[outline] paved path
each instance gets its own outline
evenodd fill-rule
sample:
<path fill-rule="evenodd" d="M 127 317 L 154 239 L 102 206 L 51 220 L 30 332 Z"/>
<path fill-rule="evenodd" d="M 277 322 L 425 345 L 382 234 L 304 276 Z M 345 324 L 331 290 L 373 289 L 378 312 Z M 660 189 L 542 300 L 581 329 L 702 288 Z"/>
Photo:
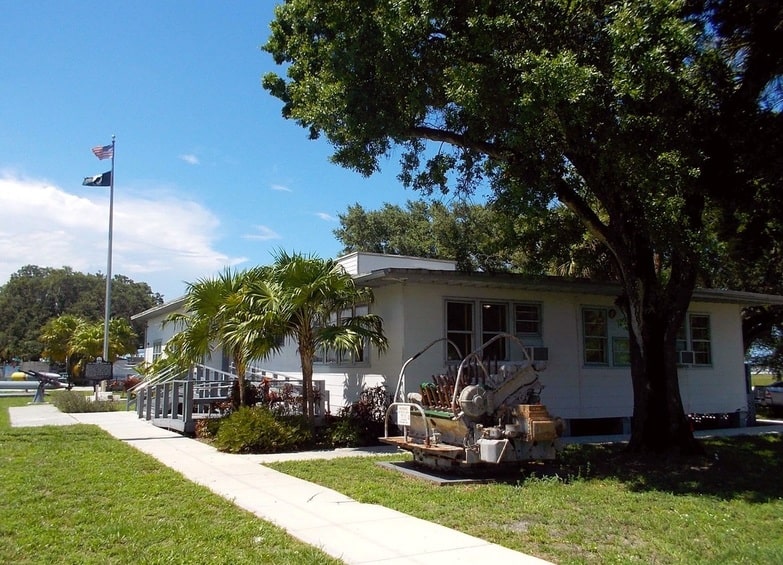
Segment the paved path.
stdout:
<path fill-rule="evenodd" d="M 349 564 L 400 565 L 448 565 L 477 563 L 543 565 L 549 562 L 377 505 L 363 504 L 335 491 L 273 470 L 259 463 L 284 459 L 327 458 L 367 455 L 390 451 L 388 447 L 380 450 L 339 450 L 296 454 L 260 455 L 238 455 L 221 453 L 209 445 L 154 426 L 129 412 L 63 414 L 52 405 L 36 404 L 9 408 L 12 426 L 67 425 L 81 423 L 97 425 L 115 437 L 152 456 L 194 482 L 206 487 L 259 517 L 283 528 L 295 537 Z"/>

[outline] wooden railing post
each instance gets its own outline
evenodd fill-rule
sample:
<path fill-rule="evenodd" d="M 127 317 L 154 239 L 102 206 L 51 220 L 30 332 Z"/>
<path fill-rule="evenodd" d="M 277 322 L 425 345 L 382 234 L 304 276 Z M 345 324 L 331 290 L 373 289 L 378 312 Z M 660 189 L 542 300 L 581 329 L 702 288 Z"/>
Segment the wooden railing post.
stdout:
<path fill-rule="evenodd" d="M 149 421 L 151 418 L 151 406 L 153 395 L 152 397 L 152 392 L 151 388 L 147 387 L 144 392 L 145 392 L 144 415 L 145 420 Z"/>
<path fill-rule="evenodd" d="M 161 410 L 158 417 L 165 418 L 169 416 L 171 412 L 171 395 L 172 383 L 168 382 L 163 385 L 162 401 L 161 406 Z"/>
<path fill-rule="evenodd" d="M 138 419 L 144 417 L 144 404 L 146 396 L 146 389 L 141 389 L 136 392 L 137 399 L 136 410 Z"/>
<path fill-rule="evenodd" d="M 166 392 L 166 385 L 165 384 L 161 385 L 155 385 L 155 406 L 152 411 L 153 413 L 153 418 L 160 418 L 165 400 Z"/>
<path fill-rule="evenodd" d="M 193 408 L 194 404 L 193 400 L 194 392 L 194 381 L 189 380 L 184 383 L 183 400 L 184 405 L 183 408 L 183 421 L 185 425 L 185 429 L 188 429 L 193 419 Z"/>

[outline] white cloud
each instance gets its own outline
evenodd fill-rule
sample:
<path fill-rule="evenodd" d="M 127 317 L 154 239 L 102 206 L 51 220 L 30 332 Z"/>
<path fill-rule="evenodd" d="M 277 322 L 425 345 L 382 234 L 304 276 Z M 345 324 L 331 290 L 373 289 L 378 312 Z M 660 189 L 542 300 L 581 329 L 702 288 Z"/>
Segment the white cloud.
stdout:
<path fill-rule="evenodd" d="M 271 189 L 275 191 L 286 192 L 294 192 L 289 187 L 282 185 L 278 184 L 274 184 L 270 186 Z"/>
<path fill-rule="evenodd" d="M 327 213 L 322 212 L 318 212 L 314 214 L 322 220 L 327 221 L 332 221 L 330 222 L 336 221 L 336 218 Z"/>
<path fill-rule="evenodd" d="M 256 231 L 256 233 L 247 234 L 243 235 L 243 239 L 265 241 L 280 239 L 283 237 L 270 228 L 266 226 L 261 225 L 257 225 L 253 227 Z"/>
<path fill-rule="evenodd" d="M 0 284 L 5 284 L 9 277 L 25 265 L 60 268 L 66 266 L 85 273 L 105 273 L 107 266 L 109 188 L 85 188 L 76 195 L 44 181 L 0 172 L 0 264 Z M 244 262 L 245 258 L 228 256 L 214 247 L 220 222 L 214 214 L 197 203 L 165 194 L 154 199 L 115 193 L 112 238 L 112 274 L 122 274 L 138 282 L 147 282 L 154 292 L 159 292 L 167 299 L 174 299 L 185 291 L 185 282 L 212 275 L 227 266 Z"/>
<path fill-rule="evenodd" d="M 199 159 L 196 155 L 192 154 L 183 154 L 178 157 L 185 162 L 191 165 L 197 165 L 200 163 Z"/>

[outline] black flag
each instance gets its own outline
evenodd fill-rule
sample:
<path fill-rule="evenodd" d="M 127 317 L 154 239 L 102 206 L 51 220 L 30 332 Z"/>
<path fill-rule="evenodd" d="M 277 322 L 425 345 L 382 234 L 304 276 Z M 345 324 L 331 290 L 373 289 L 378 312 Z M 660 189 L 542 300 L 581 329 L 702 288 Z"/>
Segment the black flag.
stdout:
<path fill-rule="evenodd" d="M 111 186 L 111 170 L 100 175 L 89 177 L 85 177 L 83 183 L 84 186 L 93 186 L 104 187 Z"/>

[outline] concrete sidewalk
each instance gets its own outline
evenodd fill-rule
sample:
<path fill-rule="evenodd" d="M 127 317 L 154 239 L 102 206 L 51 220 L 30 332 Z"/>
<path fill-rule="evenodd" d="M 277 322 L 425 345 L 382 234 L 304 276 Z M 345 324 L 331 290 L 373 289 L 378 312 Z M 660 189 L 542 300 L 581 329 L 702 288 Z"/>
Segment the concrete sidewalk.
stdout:
<path fill-rule="evenodd" d="M 224 454 L 206 444 L 154 426 L 130 412 L 64 414 L 48 403 L 8 408 L 13 427 L 80 424 L 95 424 L 113 436 L 152 456 L 192 481 L 206 487 L 259 517 L 280 526 L 295 537 L 349 564 L 401 565 L 405 564 L 448 565 L 463 563 L 544 564 L 549 562 L 377 505 L 363 504 L 335 491 L 267 468 L 260 463 L 286 459 L 329 458 L 394 453 L 394 448 L 360 450 L 350 449 L 295 454 L 251 455 Z"/>

